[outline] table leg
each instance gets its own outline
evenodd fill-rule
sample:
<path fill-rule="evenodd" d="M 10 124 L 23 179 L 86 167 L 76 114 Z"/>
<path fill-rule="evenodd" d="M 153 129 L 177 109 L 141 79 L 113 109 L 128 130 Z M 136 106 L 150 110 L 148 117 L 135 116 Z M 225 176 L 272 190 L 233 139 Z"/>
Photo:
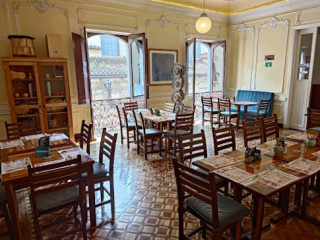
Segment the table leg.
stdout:
<path fill-rule="evenodd" d="M 96 225 L 96 221 L 95 204 L 95 197 L 94 184 L 93 167 L 92 165 L 91 165 L 87 167 L 88 181 L 89 200 L 90 220 L 91 222 L 91 227 L 95 227 Z"/>
<path fill-rule="evenodd" d="M 12 184 L 5 184 L 4 187 L 5 187 L 6 195 L 8 206 L 9 211 L 11 218 L 12 224 L 14 229 L 13 233 L 14 239 L 23 239 L 22 234 L 19 218 L 19 215 L 17 203 L 15 192 Z"/>
<path fill-rule="evenodd" d="M 264 213 L 264 209 L 265 201 L 263 197 L 258 196 L 254 196 L 254 205 L 253 218 L 252 223 L 253 239 L 260 240 L 261 238 L 262 232 L 262 228 Z"/>
<path fill-rule="evenodd" d="M 291 188 L 284 190 L 283 191 L 279 193 L 279 204 L 281 211 L 279 214 L 277 214 L 270 219 L 270 220 L 272 223 L 276 223 L 278 222 L 288 215 L 289 209 L 290 190 L 290 189 Z"/>
<path fill-rule="evenodd" d="M 305 181 L 304 182 L 303 196 L 302 203 L 302 211 L 301 213 L 304 218 L 306 215 L 306 211 L 308 200 L 309 183 L 309 179 Z"/>

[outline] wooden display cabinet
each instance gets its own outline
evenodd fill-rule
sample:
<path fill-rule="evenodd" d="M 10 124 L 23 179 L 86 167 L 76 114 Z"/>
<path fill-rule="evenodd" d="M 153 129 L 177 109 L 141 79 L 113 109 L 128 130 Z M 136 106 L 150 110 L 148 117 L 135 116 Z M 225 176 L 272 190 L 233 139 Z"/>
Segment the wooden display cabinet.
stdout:
<path fill-rule="evenodd" d="M 15 57 L 13 58 L 2 58 L 8 93 L 8 98 L 10 109 L 12 122 L 24 122 L 33 121 L 36 127 L 36 132 L 41 133 L 64 133 L 72 139 L 74 139 L 72 119 L 72 115 L 68 74 L 67 67 L 67 59 L 60 59 L 21 58 Z"/>

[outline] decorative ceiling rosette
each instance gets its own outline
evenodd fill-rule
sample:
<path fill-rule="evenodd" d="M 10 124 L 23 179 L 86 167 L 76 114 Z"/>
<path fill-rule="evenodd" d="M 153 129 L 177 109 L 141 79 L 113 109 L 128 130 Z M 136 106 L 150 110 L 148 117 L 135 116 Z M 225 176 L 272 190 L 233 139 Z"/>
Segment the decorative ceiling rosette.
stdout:
<path fill-rule="evenodd" d="M 184 82 L 183 78 L 177 78 L 173 80 L 172 85 L 173 88 L 175 92 L 178 91 L 182 90 L 184 83 Z"/>

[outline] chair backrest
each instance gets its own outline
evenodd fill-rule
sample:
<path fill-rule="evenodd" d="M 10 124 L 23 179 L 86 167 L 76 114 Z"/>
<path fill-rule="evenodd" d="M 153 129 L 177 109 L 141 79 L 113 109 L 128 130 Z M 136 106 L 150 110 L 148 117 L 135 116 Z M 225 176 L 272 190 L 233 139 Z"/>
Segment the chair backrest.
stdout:
<path fill-rule="evenodd" d="M 142 112 L 139 113 L 141 121 L 141 125 L 144 135 L 145 137 L 146 135 L 146 130 L 145 132 L 146 129 L 145 122 Z"/>
<path fill-rule="evenodd" d="M 315 127 L 320 127 L 320 110 L 316 109 L 314 109 L 308 108 L 307 113 L 307 127 L 306 127 L 307 129 Z"/>
<path fill-rule="evenodd" d="M 84 198 L 83 195 L 83 188 L 81 177 L 82 172 L 81 169 L 81 157 L 79 154 L 76 159 L 65 161 L 58 163 L 42 166 L 36 167 L 32 167 L 28 164 L 28 173 L 30 181 L 29 185 L 31 190 L 31 195 L 30 195 L 32 207 L 33 214 L 38 215 L 36 196 L 48 193 L 53 192 L 57 192 L 70 187 L 78 185 L 79 187 L 79 193 L 80 201 L 82 202 Z"/>
<path fill-rule="evenodd" d="M 275 113 L 274 116 L 269 118 L 263 118 L 263 127 L 264 137 L 264 141 L 267 141 L 267 137 L 274 135 L 275 135 L 275 138 L 279 138 L 279 128 L 277 116 Z"/>
<path fill-rule="evenodd" d="M 264 141 L 263 121 L 263 120 L 261 117 L 260 119 L 259 119 L 255 121 L 245 121 L 243 122 L 243 126 L 244 144 L 246 148 L 248 146 L 248 142 L 256 139 L 260 139 L 260 143 L 263 143 Z"/>
<path fill-rule="evenodd" d="M 219 112 L 229 111 L 229 113 L 231 113 L 231 109 L 230 98 L 226 99 L 222 99 L 218 98 L 218 108 Z"/>
<path fill-rule="evenodd" d="M 126 116 L 123 109 L 125 108 L 121 107 L 123 108 L 119 108 L 118 104 L 116 107 L 118 115 L 119 120 L 120 128 L 124 127 L 124 124 L 126 124 L 125 117 Z"/>
<path fill-rule="evenodd" d="M 124 103 L 124 108 L 126 112 L 129 112 L 133 110 L 138 109 L 138 104 L 135 100 L 135 102 L 130 102 Z"/>
<path fill-rule="evenodd" d="M 190 167 L 184 164 L 177 161 L 177 159 L 173 158 L 173 163 L 176 179 L 177 188 L 178 196 L 178 207 L 179 211 L 183 211 L 184 207 L 185 194 L 192 196 L 212 206 L 212 228 L 218 228 L 219 224 L 217 198 L 217 189 L 214 174 L 213 172 L 204 173 Z"/>
<path fill-rule="evenodd" d="M 116 133 L 113 135 L 109 134 L 106 130 L 106 128 L 103 128 L 102 134 L 101 137 L 99 155 L 99 162 L 100 164 L 104 164 L 104 156 L 108 159 L 109 163 L 108 170 L 110 175 L 112 175 L 113 174 L 114 164 L 115 151 L 117 138 L 117 133 Z"/>
<path fill-rule="evenodd" d="M 80 146 L 83 150 L 84 148 L 84 144 L 86 144 L 86 151 L 90 156 L 90 145 L 92 133 L 92 124 L 87 124 L 86 125 L 85 120 L 82 120 L 81 130 L 80 135 Z"/>
<path fill-rule="evenodd" d="M 216 130 L 213 126 L 212 129 L 212 130 L 214 145 L 214 154 L 217 155 L 218 155 L 220 150 L 223 150 L 231 147 L 234 152 L 236 149 L 236 145 L 235 134 L 233 125 L 231 125 L 228 127 L 217 129 Z"/>
<path fill-rule="evenodd" d="M 175 136 L 177 136 L 176 132 L 178 129 L 182 129 L 189 132 L 189 134 L 192 134 L 193 132 L 194 114 L 194 112 L 188 113 L 178 113 L 176 114 L 175 123 L 174 132 Z"/>
<path fill-rule="evenodd" d="M 271 100 L 269 99 L 266 100 L 262 99 L 261 99 L 259 103 L 257 114 L 257 116 L 262 115 L 265 117 L 266 117 L 268 110 L 269 105 Z"/>
<path fill-rule="evenodd" d="M 202 95 L 201 99 L 202 105 L 202 110 L 203 112 L 205 108 L 211 109 L 212 111 L 213 107 L 212 97 L 203 97 Z"/>
<path fill-rule="evenodd" d="M 195 105 L 193 106 L 183 105 L 183 107 L 182 112 L 185 113 L 191 113 L 195 111 L 196 106 Z"/>
<path fill-rule="evenodd" d="M 174 112 L 175 108 L 175 103 L 165 102 L 164 111 L 166 112 L 170 112 L 170 113 Z"/>
<path fill-rule="evenodd" d="M 6 131 L 7 135 L 7 139 L 19 138 L 20 137 L 34 134 L 36 133 L 36 129 L 34 121 L 22 121 L 24 122 L 14 123 L 9 123 L 5 122 Z"/>
<path fill-rule="evenodd" d="M 183 136 L 179 135 L 178 140 L 179 138 L 179 150 L 180 162 L 184 163 L 186 161 L 190 161 L 190 164 L 191 163 L 193 159 L 200 157 L 205 158 L 207 157 L 207 151 L 205 135 L 203 128 L 200 133 Z"/>

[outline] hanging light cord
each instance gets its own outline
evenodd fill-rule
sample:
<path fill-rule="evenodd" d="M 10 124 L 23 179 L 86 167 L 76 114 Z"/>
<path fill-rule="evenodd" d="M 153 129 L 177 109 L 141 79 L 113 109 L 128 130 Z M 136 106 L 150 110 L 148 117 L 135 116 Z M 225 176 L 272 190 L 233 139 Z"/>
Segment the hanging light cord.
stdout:
<path fill-rule="evenodd" d="M 205 0 L 203 2 L 203 14 L 205 11 Z"/>

